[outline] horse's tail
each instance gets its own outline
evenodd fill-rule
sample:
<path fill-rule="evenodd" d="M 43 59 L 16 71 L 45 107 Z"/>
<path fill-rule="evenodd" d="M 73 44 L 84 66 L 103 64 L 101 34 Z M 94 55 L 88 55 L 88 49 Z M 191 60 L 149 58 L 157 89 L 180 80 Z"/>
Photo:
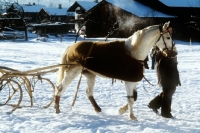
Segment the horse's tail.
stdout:
<path fill-rule="evenodd" d="M 64 65 L 63 65 L 59 67 L 58 74 L 57 82 L 57 86 L 60 85 L 60 84 L 64 77 L 64 72 L 68 69 L 66 68 L 69 68 Z M 60 64 L 66 64 L 67 62 L 67 52 L 68 48 L 65 48 L 61 56 Z"/>

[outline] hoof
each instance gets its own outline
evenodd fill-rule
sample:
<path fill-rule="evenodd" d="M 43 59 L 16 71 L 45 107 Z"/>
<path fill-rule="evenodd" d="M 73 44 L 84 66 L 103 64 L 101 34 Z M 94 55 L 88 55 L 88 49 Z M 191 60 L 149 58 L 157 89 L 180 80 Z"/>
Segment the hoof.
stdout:
<path fill-rule="evenodd" d="M 125 105 L 119 109 L 119 112 L 121 115 L 125 113 L 128 109 L 128 104 Z"/>
<path fill-rule="evenodd" d="M 60 110 L 56 110 L 55 114 L 56 113 L 59 114 L 60 112 Z"/>
<path fill-rule="evenodd" d="M 131 120 L 133 120 L 138 121 L 136 117 L 135 118 L 134 114 L 131 114 L 129 118 Z"/>
<path fill-rule="evenodd" d="M 56 109 L 55 113 L 59 114 L 60 112 L 60 110 L 58 109 Z"/>
<path fill-rule="evenodd" d="M 97 111 L 95 112 L 98 113 L 102 112 L 101 108 L 97 108 L 93 110 Z"/>
<path fill-rule="evenodd" d="M 119 109 L 120 116 L 121 115 L 123 115 L 126 111 L 123 107 Z"/>

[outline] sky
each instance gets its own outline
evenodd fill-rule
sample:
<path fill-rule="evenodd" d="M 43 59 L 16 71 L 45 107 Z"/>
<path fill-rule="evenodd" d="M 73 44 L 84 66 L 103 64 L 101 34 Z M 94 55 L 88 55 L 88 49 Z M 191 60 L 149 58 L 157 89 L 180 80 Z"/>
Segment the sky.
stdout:
<path fill-rule="evenodd" d="M 32 3 L 46 5 L 48 7 L 51 5 L 55 6 L 53 7 L 58 7 L 58 4 L 62 4 L 62 7 L 67 7 L 68 8 L 70 4 L 70 6 L 76 1 L 78 1 L 76 0 L 5 0 L 5 1 L 14 2 L 18 1 L 19 4 L 25 4 Z M 93 1 L 95 0 L 77 0 L 79 1 Z M 4 1 L 4 0 L 0 0 L 0 1 Z"/>
<path fill-rule="evenodd" d="M 30 99 L 25 88 L 22 87 L 23 93 L 22 101 L 19 105 L 23 108 L 20 108 L 11 113 L 12 107 L 8 105 L 0 106 L 0 133 L 83 133 L 164 133 L 200 133 L 200 88 L 199 90 L 200 82 L 200 55 L 200 42 L 185 42 L 178 40 L 174 40 L 178 51 L 178 68 L 182 85 L 177 87 L 172 102 L 172 111 L 173 119 L 164 118 L 150 110 L 147 106 L 151 99 L 153 98 L 161 92 L 161 89 L 158 85 L 155 89 L 143 80 L 137 83 L 138 98 L 133 107 L 134 113 L 138 120 L 138 121 L 128 120 L 128 112 L 123 115 L 119 115 L 118 109 L 127 102 L 124 82 L 117 80 L 112 86 L 112 80 L 100 77 L 97 77 L 95 86 L 94 95 L 97 102 L 102 109 L 102 113 L 96 114 L 85 93 L 86 79 L 82 78 L 77 98 L 73 109 L 71 106 L 79 78 L 80 75 L 70 84 L 61 97 L 60 108 L 61 112 L 60 114 L 56 114 L 52 104 L 49 108 L 44 109 L 43 107 L 49 103 L 53 95 L 53 89 L 46 81 L 38 82 L 37 83 L 34 88 L 33 95 L 34 102 L 32 107 L 30 107 Z M 44 38 L 36 37 L 36 35 L 28 33 L 29 41 L 19 40 L 0 40 L 0 66 L 5 66 L 22 71 L 31 70 L 47 66 L 55 65 L 59 63 L 63 49 L 71 45 L 73 45 L 75 38 L 63 37 L 62 42 L 60 42 L 60 37 L 49 36 L 44 43 Z M 156 75 L 156 70 L 146 69 L 144 74 L 151 83 L 156 84 L 157 80 Z M 0 103 L 3 104 L 11 92 L 10 88 L 5 88 L 0 91 Z M 50 79 L 54 85 L 56 84 L 57 72 L 43 75 L 42 77 Z M 17 92 L 8 104 L 15 104 L 19 99 L 19 92 Z M 92 39 L 86 38 L 89 41 L 104 41 L 105 38 Z M 123 40 L 123 38 L 109 38 L 108 41 Z M 151 67 L 151 57 L 148 62 Z M 82 38 L 78 38 L 78 41 L 82 41 Z M 143 85 L 145 86 L 146 90 L 144 90 Z"/>

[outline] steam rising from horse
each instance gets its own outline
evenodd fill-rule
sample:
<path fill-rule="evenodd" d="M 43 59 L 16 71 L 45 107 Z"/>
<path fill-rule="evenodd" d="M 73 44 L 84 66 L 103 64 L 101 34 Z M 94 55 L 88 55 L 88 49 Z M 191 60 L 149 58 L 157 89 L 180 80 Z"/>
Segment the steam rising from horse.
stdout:
<path fill-rule="evenodd" d="M 59 72 L 56 90 L 55 93 L 55 103 L 54 108 L 56 109 L 56 113 L 60 113 L 59 104 L 60 98 L 62 94 L 69 84 L 81 73 L 86 77 L 87 82 L 86 93 L 88 97 L 96 112 L 101 112 L 101 109 L 96 102 L 93 96 L 93 93 L 96 75 L 111 78 L 119 79 L 124 81 L 126 89 L 128 102 L 118 110 L 122 114 L 129 110 L 129 119 L 137 119 L 134 115 L 132 107 L 136 99 L 134 99 L 136 90 L 136 82 L 140 81 L 143 77 L 144 68 L 143 66 L 143 62 L 147 56 L 151 48 L 156 45 L 161 51 L 165 52 L 166 57 L 168 55 L 166 50 L 175 50 L 173 45 L 173 41 L 167 29 L 169 22 L 166 22 L 163 26 L 157 25 L 150 26 L 136 32 L 131 36 L 123 41 L 107 42 L 87 42 L 85 41 L 76 43 L 69 47 L 65 49 L 61 59 L 61 64 L 72 62 L 77 62 L 77 65 L 71 65 L 67 67 L 64 66 L 59 68 Z"/>

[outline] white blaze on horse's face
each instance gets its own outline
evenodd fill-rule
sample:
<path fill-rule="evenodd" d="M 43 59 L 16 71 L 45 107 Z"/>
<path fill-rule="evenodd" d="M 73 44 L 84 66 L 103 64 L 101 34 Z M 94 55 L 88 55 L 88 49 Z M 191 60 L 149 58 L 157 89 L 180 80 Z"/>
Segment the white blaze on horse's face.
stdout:
<path fill-rule="evenodd" d="M 170 34 L 168 30 L 167 29 L 169 26 L 170 22 L 167 22 L 163 25 L 162 30 L 161 32 L 160 30 L 160 36 L 156 44 L 157 48 L 158 46 L 161 51 L 168 49 L 166 50 L 172 50 L 174 46 L 173 47 L 174 43 Z"/>

